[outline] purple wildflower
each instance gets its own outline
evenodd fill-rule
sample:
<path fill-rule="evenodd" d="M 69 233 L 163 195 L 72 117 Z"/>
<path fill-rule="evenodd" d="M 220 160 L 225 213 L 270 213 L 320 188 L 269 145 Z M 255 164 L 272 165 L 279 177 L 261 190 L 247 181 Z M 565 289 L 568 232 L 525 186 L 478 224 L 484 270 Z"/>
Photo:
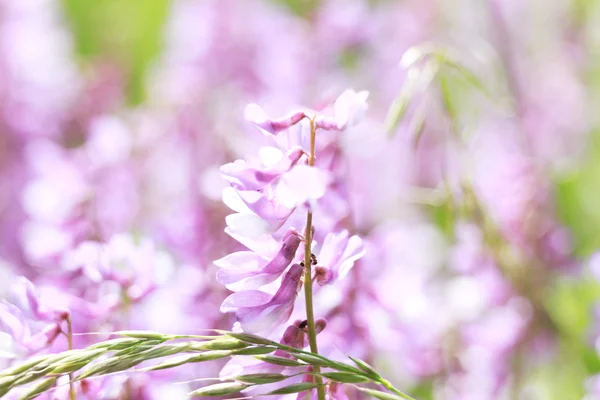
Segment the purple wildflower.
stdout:
<path fill-rule="evenodd" d="M 297 293 L 300 288 L 303 267 L 298 264 L 294 264 L 282 279 L 281 285 L 278 290 L 274 295 L 258 290 L 248 290 L 235 293 L 226 298 L 221 305 L 221 312 L 235 312 L 237 319 L 244 330 L 251 331 L 260 331 L 269 329 L 289 319 L 294 307 L 294 303 Z"/>
<path fill-rule="evenodd" d="M 217 280 L 223 284 L 229 289 L 234 291 L 238 288 L 244 288 L 253 289 L 270 283 L 279 277 L 295 258 L 296 252 L 303 238 L 294 230 L 290 229 L 282 239 L 282 245 L 278 253 L 269 260 L 268 256 L 264 257 L 252 251 L 236 252 L 214 262 L 220 269 L 217 274 Z"/>
<path fill-rule="evenodd" d="M 326 236 L 318 256 L 318 263 L 316 269 L 317 282 L 322 285 L 328 284 L 337 279 L 341 279 L 345 277 L 354 265 L 354 262 L 364 256 L 366 252 L 361 238 L 355 235 L 350 237 L 348 231 L 346 230 L 337 233 L 330 233 Z"/>

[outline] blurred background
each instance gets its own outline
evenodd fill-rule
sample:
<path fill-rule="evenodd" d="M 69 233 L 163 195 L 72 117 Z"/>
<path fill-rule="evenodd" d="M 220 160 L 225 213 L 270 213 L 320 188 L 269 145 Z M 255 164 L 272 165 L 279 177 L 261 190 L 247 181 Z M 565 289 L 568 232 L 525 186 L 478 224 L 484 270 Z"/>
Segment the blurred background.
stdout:
<path fill-rule="evenodd" d="M 242 118 L 245 105 L 254 101 L 276 116 L 300 106 L 318 109 L 348 88 L 370 91 L 366 120 L 337 140 L 345 162 L 348 205 L 345 227 L 365 238 L 369 252 L 341 287 L 317 294 L 317 310 L 329 320 L 325 347 L 369 360 L 396 385 L 419 399 L 600 399 L 600 254 L 600 11 L 600 2 L 593 0 L 110 0 L 0 0 L 0 298 L 0 366 L 42 351 L 65 350 L 66 342 L 47 320 L 11 308 L 23 276 L 34 284 L 41 303 L 71 310 L 75 332 L 107 332 L 124 328 L 193 333 L 212 327 L 231 328 L 233 319 L 218 310 L 228 291 L 216 282 L 214 261 L 239 247 L 223 233 L 229 209 L 221 201 L 220 165 L 254 153 L 266 141 Z M 178 399 L 197 385 L 172 383 L 219 374 L 220 364 L 157 373 L 113 376 L 91 381 L 87 399 Z M 97 337 L 77 336 L 77 347 L 93 343 Z M 352 399 L 362 396 L 350 387 L 345 392 Z"/>

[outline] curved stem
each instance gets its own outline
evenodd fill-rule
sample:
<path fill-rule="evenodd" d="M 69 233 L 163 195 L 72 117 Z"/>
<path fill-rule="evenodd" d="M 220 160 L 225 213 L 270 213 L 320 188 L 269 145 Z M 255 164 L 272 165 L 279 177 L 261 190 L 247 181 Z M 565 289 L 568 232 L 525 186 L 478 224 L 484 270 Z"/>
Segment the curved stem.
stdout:
<path fill-rule="evenodd" d="M 307 215 L 305 235 L 304 274 L 304 284 L 306 308 L 308 328 L 308 335 L 311 353 L 318 354 L 313 306 L 312 285 L 312 263 L 311 252 L 312 238 L 312 213 L 310 210 Z M 310 145 L 309 166 L 314 167 L 315 159 L 315 152 L 316 130 L 314 119 L 310 119 Z M 319 400 L 325 400 L 325 392 L 322 377 L 318 375 L 320 371 L 319 366 L 314 366 L 315 377 L 315 381 L 318 385 L 317 392 Z"/>

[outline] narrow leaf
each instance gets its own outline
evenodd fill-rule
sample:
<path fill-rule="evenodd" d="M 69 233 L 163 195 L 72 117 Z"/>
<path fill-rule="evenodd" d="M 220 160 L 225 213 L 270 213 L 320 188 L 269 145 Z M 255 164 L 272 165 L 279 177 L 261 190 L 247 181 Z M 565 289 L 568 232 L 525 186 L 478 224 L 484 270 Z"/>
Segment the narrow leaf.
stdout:
<path fill-rule="evenodd" d="M 120 350 L 128 348 L 136 344 L 140 343 L 140 340 L 135 338 L 126 337 L 124 338 L 118 338 L 112 339 L 92 345 L 87 349 L 97 349 L 102 348 L 108 350 Z"/>
<path fill-rule="evenodd" d="M 22 395 L 19 399 L 22 400 L 29 400 L 34 398 L 54 386 L 58 378 L 54 376 L 53 378 L 49 378 L 41 381 L 31 389 Z"/>
<path fill-rule="evenodd" d="M 186 351 L 190 348 L 190 343 L 177 343 L 179 344 L 167 345 L 169 344 L 159 346 L 152 349 L 144 353 L 143 352 L 143 356 L 144 360 L 146 360 L 163 357 L 179 353 Z"/>
<path fill-rule="evenodd" d="M 139 364 L 145 360 L 139 357 L 126 357 L 118 358 L 112 357 L 101 362 L 93 366 L 80 374 L 76 379 L 79 380 L 95 375 L 103 375 L 119 371 L 123 371 Z"/>
<path fill-rule="evenodd" d="M 258 384 L 265 384 L 277 382 L 287 379 L 289 376 L 281 374 L 275 373 L 258 373 L 252 374 L 240 375 L 233 378 L 237 381 L 245 383 Z"/>
<path fill-rule="evenodd" d="M 209 341 L 194 343 L 190 345 L 190 350 L 204 351 L 207 350 L 229 350 L 245 348 L 249 344 L 234 338 L 230 338 L 225 337 Z"/>
<path fill-rule="evenodd" d="M 409 103 L 412 96 L 412 91 L 410 91 L 408 85 L 405 84 L 401 89 L 400 93 L 393 102 L 389 109 L 384 122 L 385 130 L 389 136 L 393 136 L 397 130 L 397 128 L 404 117 L 408 108 Z"/>
<path fill-rule="evenodd" d="M 89 361 L 85 361 L 73 362 L 65 364 L 61 364 L 54 368 L 51 372 L 53 374 L 62 374 L 71 373 L 76 371 L 84 367 L 89 364 Z"/>
<path fill-rule="evenodd" d="M 485 95 L 491 98 L 493 96 L 490 92 L 480 79 L 468 68 L 460 63 L 448 59 L 444 59 L 445 64 L 459 72 L 466 81 L 474 87 Z"/>
<path fill-rule="evenodd" d="M 186 355 L 182 355 L 184 356 L 173 357 L 163 362 L 156 365 L 138 370 L 138 371 L 143 372 L 157 370 L 166 369 L 175 367 L 191 362 L 189 361 L 192 356 Z"/>
<path fill-rule="evenodd" d="M 289 394 L 302 392 L 314 389 L 319 386 L 317 385 L 319 384 L 306 382 L 294 384 L 288 386 L 277 389 L 265 394 L 266 395 L 270 395 Z"/>
<path fill-rule="evenodd" d="M 261 347 L 251 347 L 234 351 L 233 350 L 233 354 L 238 355 L 262 355 L 271 353 L 277 350 L 277 348 L 273 347 L 259 346 Z"/>
<path fill-rule="evenodd" d="M 133 355 L 142 353 L 162 344 L 165 341 L 157 340 L 151 340 L 147 341 L 141 341 L 137 344 L 132 346 L 126 347 L 120 350 L 113 355 L 113 357 L 120 357 Z"/>
<path fill-rule="evenodd" d="M 215 351 L 211 351 L 203 353 L 190 357 L 190 362 L 200 362 L 214 360 L 230 356 L 233 354 L 232 351 L 225 351 L 217 350 Z"/>
<path fill-rule="evenodd" d="M 262 355 L 264 356 L 255 356 L 255 358 L 265 362 L 277 365 L 295 367 L 302 366 L 306 366 L 306 364 L 304 363 L 299 362 L 295 360 L 283 357 L 266 355 Z"/>
<path fill-rule="evenodd" d="M 0 380 L 0 397 L 1 397 L 5 394 L 12 389 L 14 383 L 17 379 L 17 377 L 9 376 L 5 377 L 1 377 Z"/>
<path fill-rule="evenodd" d="M 244 333 L 224 332 L 229 336 L 243 341 L 249 343 L 253 344 L 268 345 L 276 345 L 277 343 L 254 334 Z"/>
<path fill-rule="evenodd" d="M 99 356 L 105 353 L 107 351 L 104 349 L 97 349 L 93 350 L 83 350 L 76 354 L 64 358 L 60 360 L 60 365 L 72 363 L 78 363 L 84 361 L 90 362 Z"/>
<path fill-rule="evenodd" d="M 42 355 L 44 356 L 39 356 L 28 360 L 13 367 L 4 370 L 0 372 L 0 376 L 5 376 L 16 375 L 24 372 L 30 369 L 44 361 L 48 359 L 48 355 Z"/>
<path fill-rule="evenodd" d="M 13 384 L 14 386 L 26 384 L 32 382 L 45 376 L 51 372 L 52 368 L 53 367 L 45 367 L 47 368 L 33 370 L 29 372 L 25 375 L 18 378 Z"/>
<path fill-rule="evenodd" d="M 293 356 L 298 359 L 312 365 L 328 367 L 332 366 L 333 363 L 329 360 L 320 357 L 315 355 L 303 353 L 294 353 Z"/>
<path fill-rule="evenodd" d="M 250 385 L 238 382 L 226 382 L 207 386 L 193 391 L 188 394 L 190 397 L 205 396 L 221 396 L 236 393 L 241 391 L 252 385 Z"/>
<path fill-rule="evenodd" d="M 149 331 L 140 331 L 130 330 L 128 331 L 120 331 L 114 332 L 114 334 L 133 338 L 144 339 L 153 339 L 165 341 L 171 339 L 175 336 L 162 333 Z"/>
<path fill-rule="evenodd" d="M 367 373 L 367 375 L 375 379 L 380 379 L 381 377 L 375 369 L 370 365 L 364 361 L 360 359 L 349 356 L 350 359 L 363 371 Z"/>
<path fill-rule="evenodd" d="M 346 372 L 325 372 L 320 374 L 321 375 L 326 378 L 333 381 L 343 383 L 362 383 L 371 381 L 370 379 L 364 376 L 354 374 Z"/>

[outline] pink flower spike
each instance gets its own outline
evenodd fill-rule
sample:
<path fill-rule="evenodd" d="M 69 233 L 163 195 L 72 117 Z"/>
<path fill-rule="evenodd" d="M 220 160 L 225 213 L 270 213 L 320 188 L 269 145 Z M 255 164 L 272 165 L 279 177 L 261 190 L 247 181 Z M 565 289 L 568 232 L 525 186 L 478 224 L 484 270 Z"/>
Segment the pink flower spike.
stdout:
<path fill-rule="evenodd" d="M 285 275 L 277 292 L 272 297 L 270 294 L 256 290 L 251 290 L 234 293 L 225 299 L 220 308 L 221 312 L 235 312 L 239 322 L 244 330 L 252 332 L 265 331 L 270 329 L 278 324 L 285 322 L 290 316 L 293 309 L 296 296 L 300 286 L 300 281 L 303 271 L 303 267 L 295 263 Z"/>
<path fill-rule="evenodd" d="M 262 130 L 271 134 L 275 135 L 284 130 L 296 124 L 306 117 L 306 114 L 302 111 L 295 111 L 283 117 L 276 119 L 270 119 L 264 110 L 256 104 L 252 103 L 245 108 L 245 119 L 247 120 Z"/>
<path fill-rule="evenodd" d="M 282 245 L 278 253 L 274 256 L 272 260 L 264 265 L 264 259 L 255 253 L 251 252 L 240 252 L 234 253 L 214 262 L 214 264 L 221 268 L 217 273 L 217 280 L 226 286 L 229 290 L 236 291 L 243 289 L 254 289 L 272 282 L 277 279 L 290 264 L 294 258 L 302 238 L 293 228 L 287 231 L 282 240 Z"/>

